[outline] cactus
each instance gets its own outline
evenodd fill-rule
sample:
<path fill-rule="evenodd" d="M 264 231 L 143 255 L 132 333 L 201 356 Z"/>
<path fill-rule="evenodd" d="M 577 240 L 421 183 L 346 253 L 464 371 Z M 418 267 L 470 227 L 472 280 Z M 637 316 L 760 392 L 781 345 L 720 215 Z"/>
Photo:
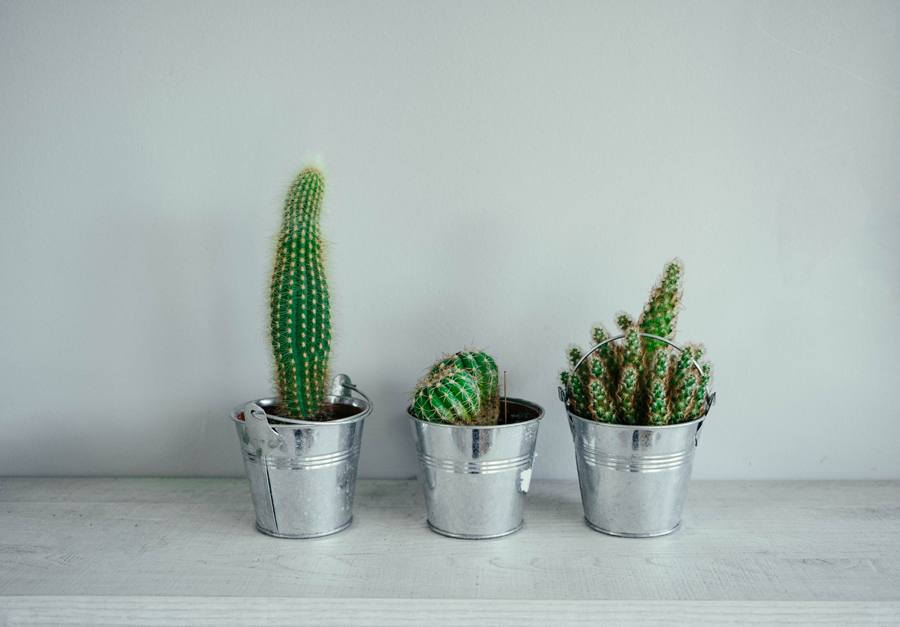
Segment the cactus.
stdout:
<path fill-rule="evenodd" d="M 462 351 L 438 361 L 431 369 L 432 373 L 451 365 L 467 372 L 474 377 L 478 385 L 481 402 L 481 409 L 477 422 L 482 425 L 497 424 L 499 417 L 499 377 L 498 370 L 495 360 L 489 355 L 482 351 Z"/>
<path fill-rule="evenodd" d="M 570 370 L 559 375 L 564 384 L 570 383 L 569 409 L 574 413 L 597 421 L 644 425 L 666 425 L 698 419 L 709 410 L 707 398 L 712 372 L 712 365 L 702 360 L 705 350 L 701 345 L 687 344 L 680 353 L 662 341 L 641 337 L 641 333 L 652 334 L 668 340 L 674 339 L 679 305 L 682 297 L 683 263 L 677 258 L 668 264 L 652 289 L 649 299 L 638 321 L 625 312 L 616 313 L 616 323 L 624 337 L 597 350 L 575 374 Z M 595 346 L 612 337 L 603 325 L 595 325 L 590 333 Z M 567 351 L 568 360 L 572 368 L 581 359 L 583 352 L 572 345 Z"/>
<path fill-rule="evenodd" d="M 592 374 L 601 380 L 611 401 L 615 406 L 615 398 L 618 386 L 620 372 L 619 363 L 620 359 L 617 353 L 617 347 L 615 343 L 608 343 L 595 353 L 596 359 L 601 363 L 592 365 Z M 612 337 L 607 328 L 600 323 L 593 327 L 591 334 L 594 345 L 598 345 Z"/>
<path fill-rule="evenodd" d="M 673 422 L 683 422 L 690 398 L 688 389 L 694 381 L 690 373 L 692 355 L 692 347 L 689 345 L 678 354 L 672 354 L 669 359 L 668 388 L 668 403 Z"/>
<path fill-rule="evenodd" d="M 421 419 L 433 422 L 466 425 L 496 425 L 499 418 L 499 379 L 497 365 L 492 357 L 481 351 L 462 351 L 438 360 L 418 384 L 413 394 L 412 412 Z"/>
<path fill-rule="evenodd" d="M 431 372 L 416 388 L 413 399 L 413 410 L 416 416 L 430 422 L 462 424 L 475 424 L 482 406 L 478 383 L 473 375 L 453 365 L 446 365 Z"/>
<path fill-rule="evenodd" d="M 592 379 L 589 384 L 590 399 L 590 417 L 600 422 L 605 422 L 612 423 L 616 421 L 616 414 L 614 401 L 608 394 L 604 386 L 600 380 L 596 379 Z"/>
<path fill-rule="evenodd" d="M 678 311 L 682 296 L 682 282 L 684 271 L 683 263 L 676 258 L 666 266 L 664 272 L 652 289 L 650 297 L 645 306 L 638 322 L 641 332 L 656 335 L 670 340 L 674 339 L 675 329 L 677 321 Z M 662 342 L 645 337 L 645 342 L 651 353 L 664 346 Z"/>
<path fill-rule="evenodd" d="M 275 363 L 276 387 L 282 403 L 289 417 L 311 420 L 323 419 L 322 408 L 328 383 L 331 330 L 329 296 L 323 261 L 323 244 L 320 234 L 320 219 L 324 190 L 324 175 L 315 167 L 307 167 L 300 172 L 291 185 L 284 204 L 281 229 L 277 241 L 270 296 L 270 331 Z"/>
<path fill-rule="evenodd" d="M 638 424 L 638 406 L 636 402 L 636 398 L 638 377 L 638 371 L 636 367 L 628 363 L 623 369 L 619 395 L 619 422 L 622 424 Z"/>
<path fill-rule="evenodd" d="M 712 375 L 712 367 L 710 363 L 706 362 L 700 362 L 702 372 L 698 386 L 697 386 L 693 400 L 691 419 L 699 418 L 702 415 L 709 409 L 706 404 L 706 397 L 710 380 Z"/>
<path fill-rule="evenodd" d="M 635 325 L 635 321 L 632 316 L 626 312 L 621 311 L 616 314 L 616 320 L 618 328 L 624 333 L 631 327 Z"/>
<path fill-rule="evenodd" d="M 662 351 L 658 351 L 653 361 L 652 367 L 649 372 L 647 391 L 647 422 L 651 425 L 664 425 L 670 423 L 671 415 L 667 399 L 665 381 L 667 369 L 667 355 Z"/>
<path fill-rule="evenodd" d="M 625 329 L 622 375 L 618 397 L 620 405 L 620 421 L 624 424 L 638 424 L 639 410 L 641 405 L 640 372 L 643 356 L 641 339 L 637 327 L 632 324 Z M 619 316 L 621 320 L 625 316 Z"/>
<path fill-rule="evenodd" d="M 588 387 L 587 386 L 588 374 L 584 371 L 586 370 L 583 365 L 580 369 L 569 377 L 574 409 L 577 414 L 581 416 L 587 416 L 589 412 Z M 581 349 L 576 346 L 572 345 L 567 350 L 570 367 L 574 369 L 583 356 Z"/>

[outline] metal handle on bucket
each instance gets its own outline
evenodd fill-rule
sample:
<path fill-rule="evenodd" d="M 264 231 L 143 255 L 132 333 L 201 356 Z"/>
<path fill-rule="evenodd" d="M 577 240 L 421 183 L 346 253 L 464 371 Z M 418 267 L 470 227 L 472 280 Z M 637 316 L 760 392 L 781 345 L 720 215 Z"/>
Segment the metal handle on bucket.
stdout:
<path fill-rule="evenodd" d="M 252 402 L 246 404 L 244 408 L 244 421 L 250 442 L 257 450 L 257 454 L 261 457 L 265 457 L 269 451 L 279 448 L 284 441 L 284 437 L 272 429 L 268 423 L 268 417 L 265 411 L 259 406 Z"/>
<path fill-rule="evenodd" d="M 245 405 L 243 414 L 248 436 L 251 444 L 255 447 L 260 457 L 265 457 L 267 453 L 279 448 L 286 439 L 269 425 L 267 413 L 258 405 L 252 402 Z M 338 397 L 350 397 L 354 392 L 361 396 L 371 408 L 372 404 L 366 395 L 360 391 L 346 374 L 338 374 L 332 381 L 328 394 Z M 301 422 L 280 416 L 279 420 L 288 424 Z"/>
<path fill-rule="evenodd" d="M 349 376 L 345 374 L 337 374 L 332 381 L 330 391 L 330 395 L 335 396 L 345 396 L 350 397 L 354 391 L 363 398 L 369 405 L 371 408 L 372 404 L 369 398 L 353 384 Z"/>
<path fill-rule="evenodd" d="M 576 364 L 571 371 L 573 375 L 580 366 L 597 350 L 610 343 L 625 338 L 624 334 L 609 338 L 589 350 Z M 684 350 L 681 346 L 665 338 L 656 335 L 645 333 L 638 333 L 641 337 L 659 340 L 681 352 Z M 559 399 L 565 404 L 570 396 L 571 376 L 565 388 L 558 386 Z M 715 405 L 716 395 L 715 391 L 711 394 L 707 391 L 706 398 L 707 408 L 703 415 L 706 416 L 714 403 Z M 691 363 L 702 376 L 702 369 L 696 360 L 691 357 Z"/>

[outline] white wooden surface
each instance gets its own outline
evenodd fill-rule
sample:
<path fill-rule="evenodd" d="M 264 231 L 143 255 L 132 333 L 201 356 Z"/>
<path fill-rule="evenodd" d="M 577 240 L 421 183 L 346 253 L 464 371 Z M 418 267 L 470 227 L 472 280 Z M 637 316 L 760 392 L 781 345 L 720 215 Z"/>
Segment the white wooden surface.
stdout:
<path fill-rule="evenodd" d="M 353 625 L 597 624 L 600 620 L 640 625 L 801 624 L 900 625 L 900 482 L 693 482 L 681 530 L 670 536 L 647 540 L 618 539 L 594 532 L 583 523 L 577 483 L 538 482 L 532 485 L 523 530 L 504 539 L 472 542 L 445 538 L 428 531 L 420 488 L 415 481 L 362 481 L 358 484 L 354 524 L 346 531 L 326 538 L 300 541 L 269 538 L 255 531 L 249 494 L 245 480 L 16 478 L 0 480 L 0 625 L 192 625 L 215 624 L 268 625 L 292 624 Z"/>

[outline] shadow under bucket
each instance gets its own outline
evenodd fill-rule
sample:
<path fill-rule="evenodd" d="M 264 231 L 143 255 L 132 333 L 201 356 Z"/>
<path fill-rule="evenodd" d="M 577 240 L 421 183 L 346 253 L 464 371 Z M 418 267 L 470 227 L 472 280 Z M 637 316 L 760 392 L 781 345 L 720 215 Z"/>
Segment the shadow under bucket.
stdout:
<path fill-rule="evenodd" d="M 364 419 L 372 412 L 372 406 L 367 397 L 357 390 L 346 375 L 337 375 L 325 403 L 341 418 L 320 422 L 296 420 L 267 415 L 277 404 L 278 398 L 260 399 L 235 408 L 231 415 L 237 430 L 259 531 L 280 538 L 310 538 L 328 535 L 341 531 L 350 525 Z M 353 391 L 364 399 L 352 398 Z"/>
<path fill-rule="evenodd" d="M 429 527 L 438 534 L 461 539 L 485 539 L 501 537 L 515 532 L 523 525 L 525 500 L 530 484 L 538 426 L 544 412 L 540 406 L 522 399 L 506 399 L 508 415 L 528 414 L 530 418 L 515 423 L 492 426 L 463 426 L 432 423 L 416 418 L 408 407 L 420 468 L 420 476 L 425 499 Z M 501 416 L 505 408 L 501 400 Z"/>

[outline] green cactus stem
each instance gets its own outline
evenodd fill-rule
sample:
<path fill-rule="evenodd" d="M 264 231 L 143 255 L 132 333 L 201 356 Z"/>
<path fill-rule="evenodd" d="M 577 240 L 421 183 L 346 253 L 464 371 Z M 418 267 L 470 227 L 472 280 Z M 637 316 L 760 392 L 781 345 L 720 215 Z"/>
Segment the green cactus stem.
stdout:
<path fill-rule="evenodd" d="M 616 322 L 624 337 L 601 347 L 587 361 L 587 366 L 574 375 L 571 370 L 560 377 L 564 384 L 569 383 L 570 393 L 569 406 L 571 411 L 598 421 L 615 421 L 621 424 L 664 425 L 697 419 L 708 410 L 706 399 L 709 390 L 712 367 L 708 362 L 701 362 L 705 349 L 700 345 L 688 344 L 680 354 L 663 341 L 641 336 L 648 333 L 673 342 L 682 294 L 683 265 L 677 257 L 667 265 L 651 291 L 650 297 L 637 322 L 626 312 L 616 313 Z M 595 346 L 610 339 L 610 332 L 599 323 L 592 328 L 591 337 Z M 582 351 L 572 345 L 566 352 L 571 367 L 581 359 Z M 695 368 L 692 359 L 700 365 L 700 372 Z"/>
<path fill-rule="evenodd" d="M 664 425 L 669 423 L 671 418 L 667 402 L 665 382 L 667 367 L 667 356 L 665 351 L 658 351 L 654 358 L 647 388 L 647 425 Z"/>
<path fill-rule="evenodd" d="M 454 366 L 471 374 L 475 379 L 478 385 L 481 402 L 480 414 L 477 419 L 478 424 L 485 425 L 497 424 L 499 420 L 500 405 L 499 400 L 499 375 L 496 362 L 491 356 L 482 351 L 461 351 L 440 361 L 432 367 L 431 372 L 450 366 Z"/>
<path fill-rule="evenodd" d="M 614 423 L 616 420 L 615 404 L 601 381 L 595 378 L 589 382 L 590 405 L 590 417 L 595 420 L 608 423 Z"/>
<path fill-rule="evenodd" d="M 687 398 L 684 393 L 686 382 L 691 366 L 690 361 L 692 357 L 692 352 L 686 348 L 679 353 L 670 355 L 667 379 L 668 403 L 673 422 L 679 422 L 683 419 Z"/>
<path fill-rule="evenodd" d="M 570 402 L 572 411 L 580 416 L 585 417 L 589 416 L 589 404 L 587 386 L 587 382 L 589 375 L 587 368 L 583 366 L 569 376 L 570 382 L 571 397 Z M 574 368 L 582 358 L 583 354 L 579 347 L 572 345 L 567 350 L 570 367 Z"/>
<path fill-rule="evenodd" d="M 712 374 L 712 365 L 708 362 L 700 362 L 702 372 L 692 404 L 692 419 L 700 418 L 708 410 L 706 397 Z"/>
<path fill-rule="evenodd" d="M 637 368 L 642 364 L 642 344 L 639 329 L 635 326 L 629 326 L 625 331 L 625 350 L 623 358 L 626 365 L 631 365 Z"/>
<path fill-rule="evenodd" d="M 270 331 L 275 363 L 276 389 L 289 417 L 314 420 L 320 414 L 328 384 L 331 329 L 329 298 L 323 260 L 323 243 L 320 233 L 320 219 L 324 190 L 324 176 L 316 167 L 307 167 L 300 172 L 291 185 L 284 204 L 281 229 L 278 237 L 270 295 Z"/>
<path fill-rule="evenodd" d="M 496 361 L 489 355 L 482 351 L 460 351 L 441 360 L 432 367 L 432 372 L 447 365 L 454 365 L 472 374 L 478 382 L 480 392 L 484 397 L 493 395 L 499 390 L 499 376 Z"/>
<path fill-rule="evenodd" d="M 635 320 L 631 315 L 623 311 L 621 311 L 616 314 L 616 320 L 618 328 L 624 333 L 631 327 L 635 325 Z"/>
<path fill-rule="evenodd" d="M 675 408 L 673 412 L 673 422 L 680 423 L 692 420 L 691 404 L 694 398 L 699 378 L 696 374 L 692 373 L 685 376 L 683 384 L 680 390 L 678 390 L 675 399 Z"/>
<path fill-rule="evenodd" d="M 619 392 L 619 422 L 622 424 L 629 424 L 633 425 L 638 423 L 638 415 L 635 396 L 637 391 L 638 371 L 634 365 L 630 364 L 626 364 L 623 369 Z"/>
<path fill-rule="evenodd" d="M 417 417 L 430 422 L 456 424 L 476 424 L 481 408 L 481 399 L 477 380 L 472 374 L 453 365 L 447 365 L 433 369 L 417 387 L 413 396 L 413 412 Z"/>
<path fill-rule="evenodd" d="M 684 271 L 683 263 L 677 257 L 667 265 L 662 276 L 658 279 L 644 308 L 638 323 L 642 332 L 673 340 L 675 332 L 679 307 L 682 296 L 682 282 Z M 656 340 L 644 338 L 651 353 L 665 344 Z"/>
<path fill-rule="evenodd" d="M 602 381 L 606 389 L 607 394 L 615 405 L 615 397 L 617 393 L 620 371 L 619 355 L 617 351 L 617 345 L 613 341 L 600 348 L 595 354 L 603 367 L 598 371 L 592 365 L 592 373 Z M 598 324 L 593 327 L 591 334 L 594 345 L 598 345 L 612 337 L 604 325 Z"/>

